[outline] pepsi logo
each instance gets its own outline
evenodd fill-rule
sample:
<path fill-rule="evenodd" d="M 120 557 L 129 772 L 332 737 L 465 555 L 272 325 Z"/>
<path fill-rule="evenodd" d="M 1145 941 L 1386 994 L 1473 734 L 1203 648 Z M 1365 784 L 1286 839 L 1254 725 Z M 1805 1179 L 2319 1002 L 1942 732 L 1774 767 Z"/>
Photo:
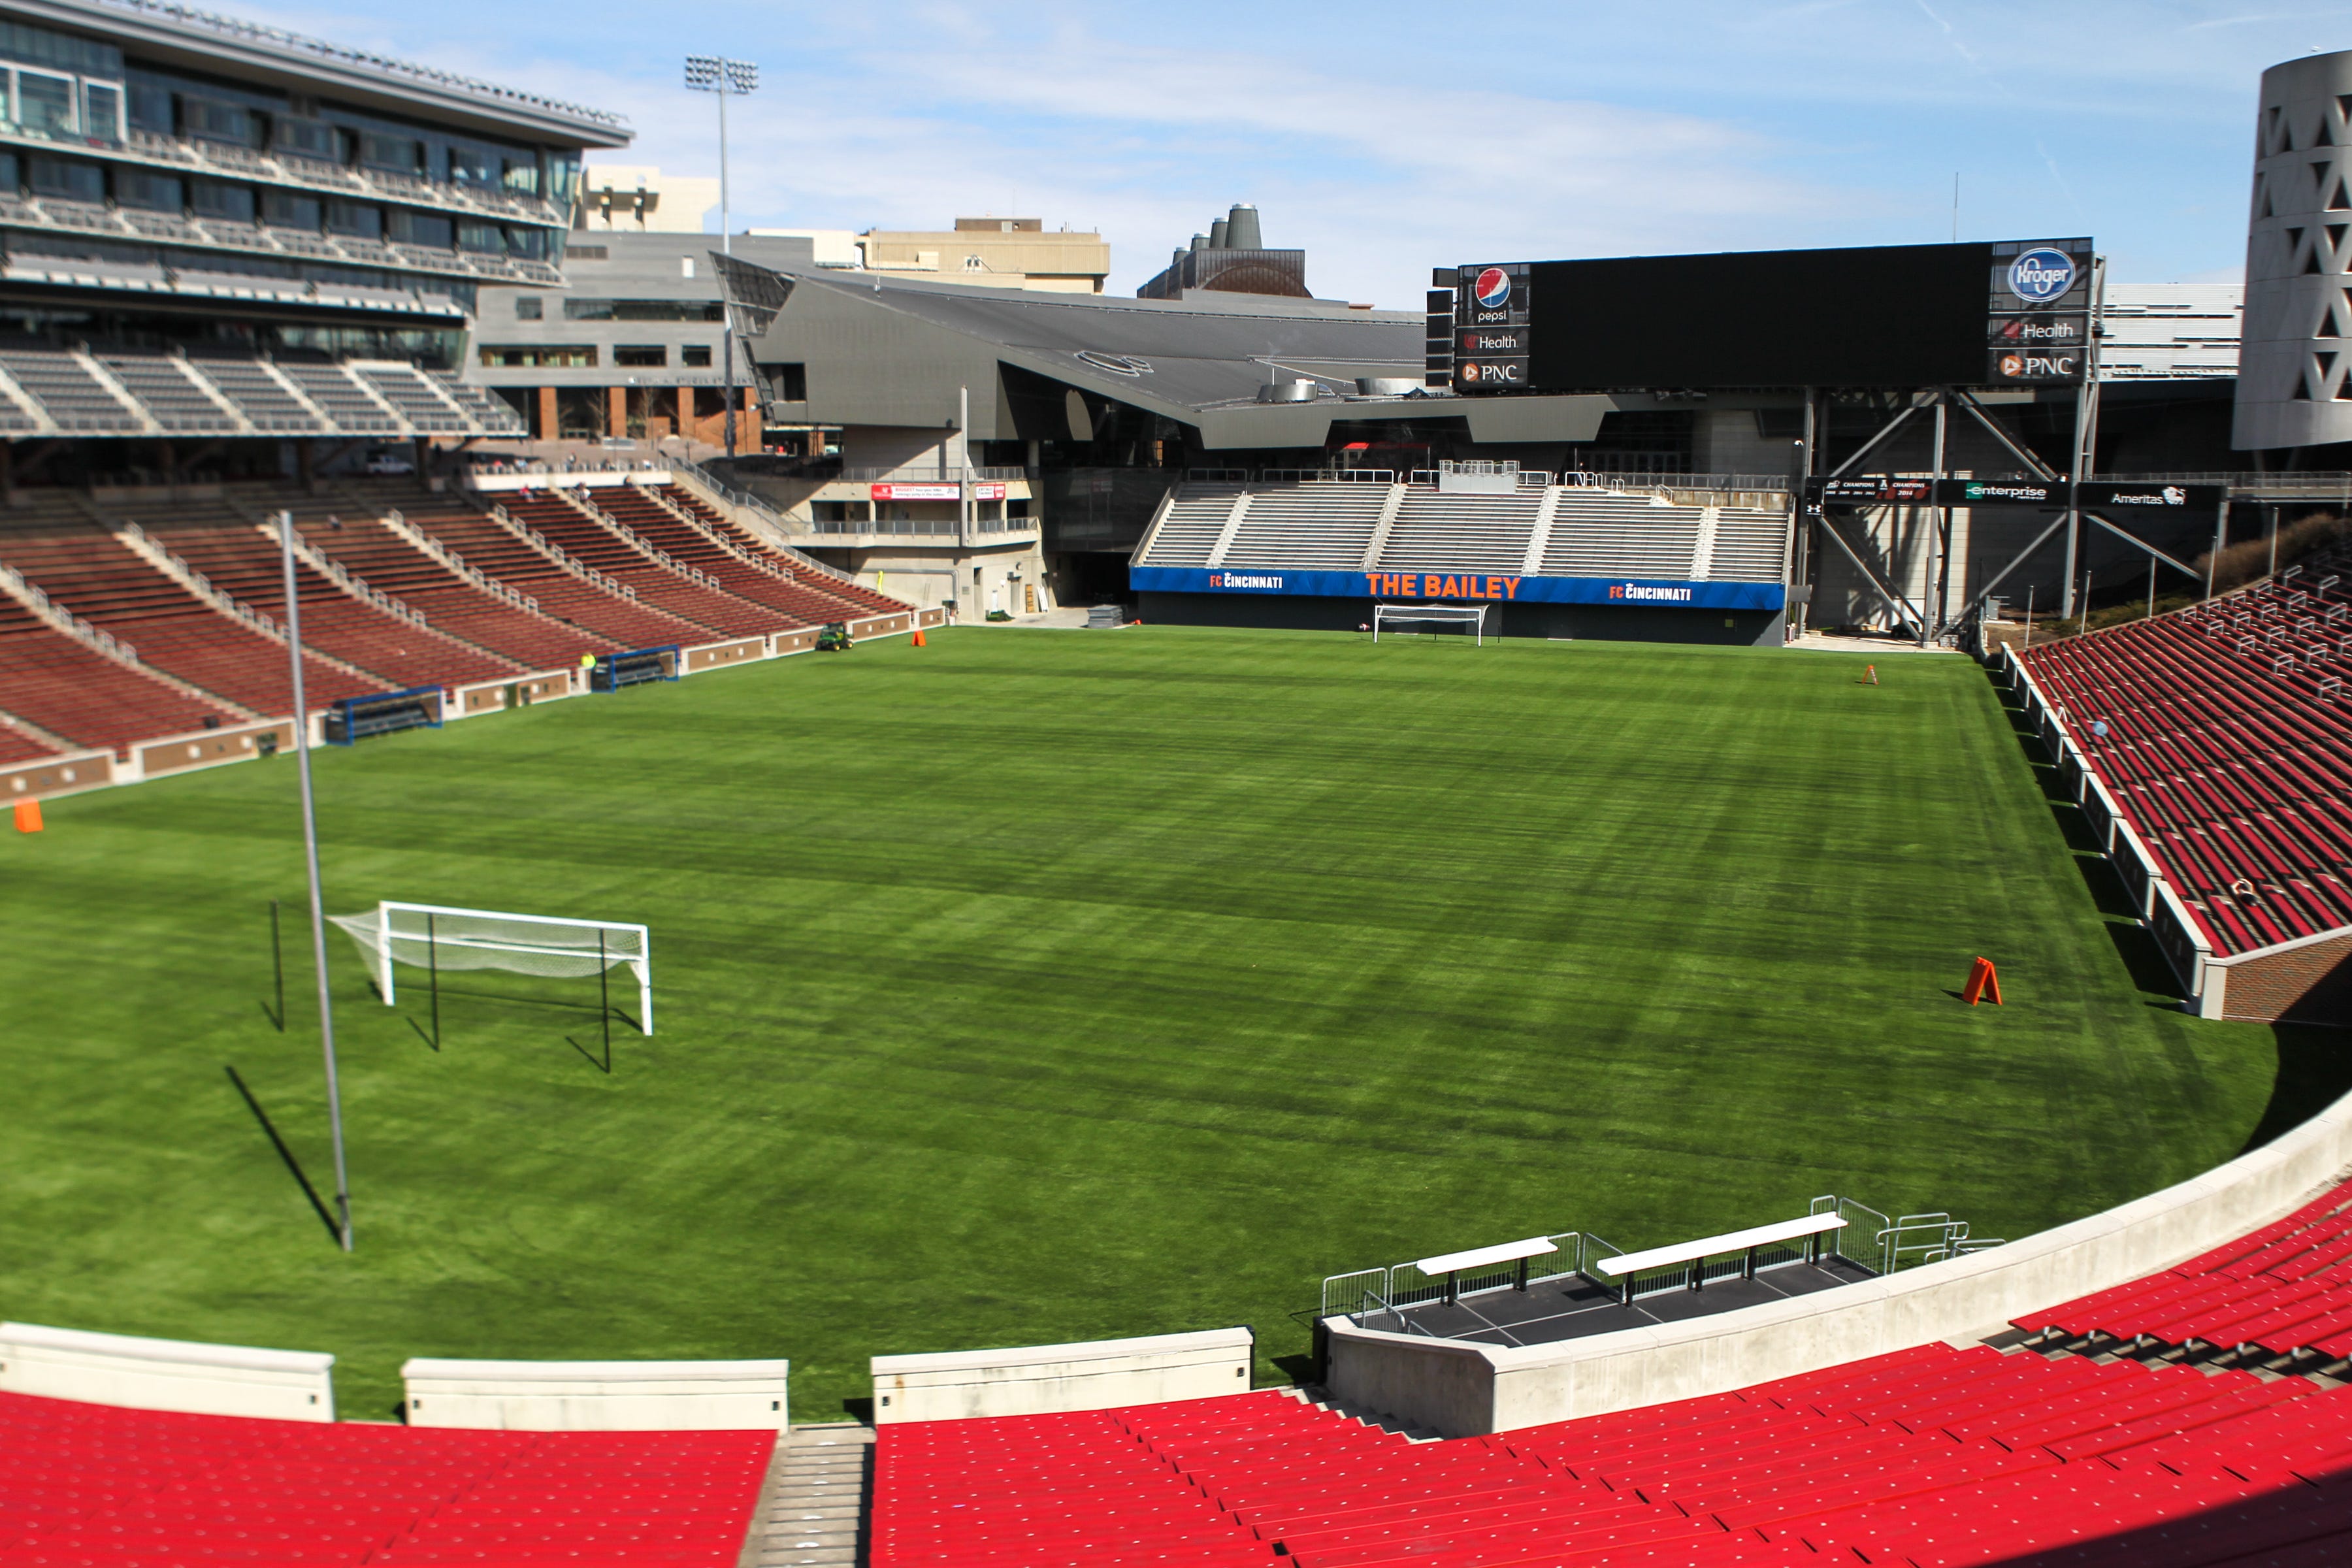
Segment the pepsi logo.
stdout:
<path fill-rule="evenodd" d="M 1499 310 L 1507 303 L 1511 291 L 1510 275 L 1500 267 L 1487 267 L 1479 272 L 1475 282 L 1473 296 L 1475 303 L 1483 310 Z"/>
<path fill-rule="evenodd" d="M 2010 268 L 2008 282 L 2011 293 L 2029 304 L 2045 303 L 2063 296 L 2074 283 L 2077 271 L 2074 259 L 2065 253 L 2050 247 L 2036 247 L 2017 257 Z"/>

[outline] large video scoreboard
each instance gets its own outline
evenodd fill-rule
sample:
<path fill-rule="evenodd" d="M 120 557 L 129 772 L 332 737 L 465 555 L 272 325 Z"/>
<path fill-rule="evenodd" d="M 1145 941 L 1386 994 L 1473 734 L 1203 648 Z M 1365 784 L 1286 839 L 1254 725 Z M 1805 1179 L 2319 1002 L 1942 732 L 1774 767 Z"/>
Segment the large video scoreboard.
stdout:
<path fill-rule="evenodd" d="M 1437 269 L 1429 299 L 1428 382 L 1466 394 L 1754 387 L 1881 387 L 2065 384 L 2084 380 L 2089 357 L 2094 246 L 2089 237 L 1986 243 L 1477 264 Z"/>

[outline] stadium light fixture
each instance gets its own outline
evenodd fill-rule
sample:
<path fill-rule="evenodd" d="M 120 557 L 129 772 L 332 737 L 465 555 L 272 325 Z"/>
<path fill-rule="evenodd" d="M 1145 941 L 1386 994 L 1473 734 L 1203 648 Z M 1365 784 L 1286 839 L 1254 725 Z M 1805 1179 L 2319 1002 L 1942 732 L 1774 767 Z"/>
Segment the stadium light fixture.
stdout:
<path fill-rule="evenodd" d="M 726 102 L 729 97 L 745 95 L 758 89 L 758 64 L 709 55 L 690 55 L 685 58 L 685 85 L 688 89 L 714 93 L 719 99 L 719 163 L 722 255 L 731 255 L 731 221 L 729 199 Z M 726 452 L 730 458 L 737 453 L 737 411 L 732 352 L 733 324 L 730 311 L 723 324 L 722 338 Z"/>

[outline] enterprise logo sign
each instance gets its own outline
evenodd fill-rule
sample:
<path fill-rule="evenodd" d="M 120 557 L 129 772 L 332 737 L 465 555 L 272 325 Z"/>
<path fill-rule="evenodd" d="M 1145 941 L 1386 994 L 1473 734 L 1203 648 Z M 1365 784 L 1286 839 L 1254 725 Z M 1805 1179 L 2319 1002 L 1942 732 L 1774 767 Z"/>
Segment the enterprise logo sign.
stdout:
<path fill-rule="evenodd" d="M 2011 292 L 2029 305 L 2045 304 L 2064 295 L 2074 282 L 2077 269 L 2073 258 L 2063 251 L 2045 247 L 2029 250 L 2016 258 L 2009 269 L 2008 283 Z"/>
<path fill-rule="evenodd" d="M 1607 595 L 1612 601 L 1662 603 L 1687 603 L 1694 598 L 1693 590 L 1687 587 L 1666 587 L 1631 583 L 1611 584 Z"/>
<path fill-rule="evenodd" d="M 1211 573 L 1209 578 L 1209 587 L 1213 588 L 1264 590 L 1279 591 L 1283 586 L 1284 578 L 1277 574 L 1258 574 L 1230 573 Z"/>

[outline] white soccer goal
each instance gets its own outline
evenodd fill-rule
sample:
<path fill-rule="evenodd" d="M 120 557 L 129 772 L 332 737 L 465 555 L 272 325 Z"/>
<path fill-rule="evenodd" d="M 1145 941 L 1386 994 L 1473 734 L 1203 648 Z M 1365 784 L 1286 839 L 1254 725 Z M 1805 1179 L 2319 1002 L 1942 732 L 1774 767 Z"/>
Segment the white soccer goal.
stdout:
<path fill-rule="evenodd" d="M 381 994 L 388 1005 L 394 1002 L 394 963 L 432 970 L 496 969 L 550 977 L 588 977 L 626 963 L 639 984 L 641 1032 L 653 1034 L 648 930 L 645 925 L 500 912 L 386 900 L 370 913 L 331 917 L 365 953 L 376 973 Z"/>
<path fill-rule="evenodd" d="M 1371 637 L 1376 644 L 1384 626 L 1393 629 L 1417 623 L 1433 624 L 1458 628 L 1473 636 L 1475 645 L 1483 647 L 1483 634 L 1489 605 L 1404 605 L 1375 604 Z"/>

